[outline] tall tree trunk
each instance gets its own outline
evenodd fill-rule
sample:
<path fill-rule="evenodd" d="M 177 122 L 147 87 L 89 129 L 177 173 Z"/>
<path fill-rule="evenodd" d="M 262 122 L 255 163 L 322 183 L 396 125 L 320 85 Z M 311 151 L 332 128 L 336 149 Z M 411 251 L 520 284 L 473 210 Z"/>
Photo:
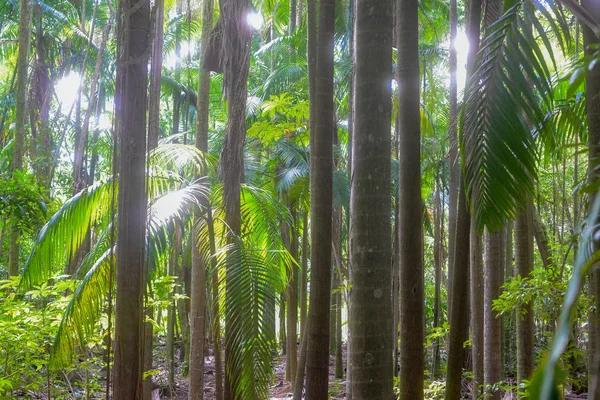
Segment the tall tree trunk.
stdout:
<path fill-rule="evenodd" d="M 439 328 L 440 324 L 441 298 L 441 278 L 443 262 L 443 224 L 442 217 L 443 211 L 441 199 L 441 191 L 443 191 L 443 187 L 441 183 L 441 178 L 438 170 L 438 175 L 436 179 L 434 219 L 434 266 L 435 270 L 434 277 L 434 297 L 433 320 L 433 329 Z M 433 343 L 432 354 L 431 379 L 433 380 L 439 375 L 440 347 L 439 339 L 435 338 Z"/>
<path fill-rule="evenodd" d="M 328 362 L 330 299 L 331 294 L 332 206 L 332 178 L 333 154 L 332 149 L 334 130 L 333 75 L 335 0 L 320 0 L 318 37 L 317 42 L 317 64 L 315 70 L 315 104 L 313 108 L 315 118 L 314 129 L 311 133 L 310 187 L 311 205 L 311 266 L 310 303 L 308 329 L 308 339 L 310 344 L 307 351 L 306 396 L 307 400 L 318 400 L 328 398 Z M 311 3 L 315 0 L 309 0 L 309 13 Z"/>
<path fill-rule="evenodd" d="M 150 71 L 149 97 L 148 114 L 148 140 L 147 147 L 149 152 L 158 147 L 158 135 L 160 115 L 160 96 L 161 84 L 160 79 L 162 67 L 163 32 L 164 10 L 164 0 L 156 0 L 153 11 L 152 38 L 152 51 Z M 143 370 L 145 372 L 153 369 L 153 324 L 146 321 L 145 326 Z M 144 380 L 143 387 L 143 400 L 152 400 L 152 378 L 150 377 Z M 152 318 L 154 313 L 153 308 L 147 306 L 145 312 L 147 317 Z"/>
<path fill-rule="evenodd" d="M 484 305 L 481 300 L 481 295 L 484 291 L 483 266 L 483 250 L 481 234 L 477 231 L 475 218 L 471 219 L 470 242 L 470 299 L 472 351 L 473 381 L 473 398 L 477 399 L 480 393 L 480 386 L 483 385 L 484 371 Z"/>
<path fill-rule="evenodd" d="M 450 45 L 449 58 L 450 78 L 449 93 L 450 97 L 449 110 L 450 119 L 449 134 L 449 150 L 448 154 L 449 174 L 448 219 L 448 276 L 453 277 L 453 271 L 456 231 L 459 173 L 458 146 L 458 136 L 457 77 L 456 73 L 457 69 L 457 58 L 456 43 L 458 19 L 457 6 L 457 0 L 450 0 Z M 450 300 L 452 291 L 450 282 L 447 292 Z M 482 0 L 475 0 L 477 4 Z"/>
<path fill-rule="evenodd" d="M 418 0 L 399 0 L 397 14 L 397 32 L 398 62 L 396 72 L 398 87 L 399 159 L 400 163 L 399 182 L 399 230 L 400 294 L 400 303 L 399 390 L 401 399 L 423 399 L 424 361 L 424 282 L 422 230 L 423 217 L 421 193 L 420 152 L 420 112 L 418 36 Z"/>
<path fill-rule="evenodd" d="M 484 382 L 487 388 L 500 382 L 502 378 L 501 363 L 501 334 L 502 326 L 500 318 L 498 318 L 497 312 L 492 309 L 493 301 L 499 298 L 501 291 L 501 285 L 503 273 L 504 256 L 503 255 L 503 229 L 490 234 L 486 229 L 485 272 L 484 299 Z M 500 400 L 501 396 L 501 391 L 496 386 L 490 398 L 496 400 Z"/>
<path fill-rule="evenodd" d="M 26 110 L 27 88 L 29 61 L 31 28 L 32 16 L 32 0 L 20 0 L 19 21 L 19 32 L 17 62 L 15 133 L 13 145 L 12 173 L 14 178 L 15 172 L 24 169 L 23 157 L 24 159 L 27 114 Z M 17 219 L 12 217 L 8 259 L 8 268 L 9 276 L 15 276 L 19 274 L 20 232 L 16 225 Z"/>
<path fill-rule="evenodd" d="M 462 369 L 463 359 L 465 352 L 463 344 L 468 335 L 469 311 L 469 289 L 464 283 L 469 279 L 469 270 L 471 218 L 467 206 L 465 182 L 458 165 L 453 165 L 457 170 L 458 202 L 455 225 L 452 216 L 452 170 L 453 164 L 458 164 L 458 154 L 454 155 L 451 151 L 453 147 L 458 151 L 458 139 L 453 146 L 451 137 L 449 205 L 449 269 L 449 308 L 450 330 L 449 337 L 446 394 L 446 400 L 457 400 L 461 398 Z M 476 55 L 479 49 L 480 25 L 482 4 L 482 0 L 471 0 L 468 4 L 467 33 L 470 44 L 467 62 L 467 75 L 471 76 Z M 457 6 L 451 1 L 451 22 L 455 17 L 453 8 Z M 453 121 L 451 113 L 451 124 L 456 124 L 457 110 Z M 452 243 L 451 235 L 455 235 Z M 466 134 L 475 134 L 470 131 Z M 452 162 L 454 157 L 457 162 Z M 451 68 L 455 68 L 451 63 Z"/>
<path fill-rule="evenodd" d="M 307 358 L 308 337 L 307 326 L 305 331 L 302 335 L 303 338 L 301 343 L 298 363 L 298 367 L 296 373 L 294 386 L 293 391 L 293 400 L 302 400 L 303 396 L 304 382 L 306 366 Z"/>
<path fill-rule="evenodd" d="M 456 231 L 453 275 L 449 278 L 453 289 L 451 303 L 449 342 L 445 400 L 461 400 L 462 369 L 464 351 L 464 344 L 468 335 L 468 312 L 469 292 L 466 283 L 469 278 L 469 257 L 470 217 L 467 206 L 465 187 L 461 180 L 459 184 L 459 190 Z"/>
<path fill-rule="evenodd" d="M 598 62 L 593 69 L 588 71 L 586 77 L 586 100 L 588 131 L 588 168 L 591 184 L 598 183 L 600 174 L 597 169 L 600 152 L 600 66 Z M 595 400 L 600 399 L 600 319 L 600 271 L 596 268 L 590 276 L 590 294 L 594 296 L 596 312 L 590 312 L 589 336 L 590 340 L 589 346 L 590 352 L 589 362 L 590 384 L 588 398 Z M 599 39 L 587 26 L 583 24 L 583 36 L 586 55 L 590 55 L 593 51 L 589 46 L 600 43 Z M 600 4 L 593 0 L 582 0 L 581 4 L 596 21 L 600 21 Z"/>
<path fill-rule="evenodd" d="M 350 308 L 350 327 L 353 337 L 349 353 L 352 365 L 352 395 L 354 400 L 371 399 L 389 399 L 393 397 L 393 349 L 392 324 L 393 320 L 392 289 L 391 189 L 391 146 L 390 135 L 391 105 L 390 80 L 392 76 L 391 48 L 393 40 L 391 5 L 390 0 L 357 0 L 356 5 L 354 123 L 352 166 L 352 184 L 350 210 L 350 256 L 352 266 Z M 407 131 L 404 144 L 415 156 L 403 166 L 410 171 L 401 182 L 406 183 L 409 195 L 404 198 L 406 210 L 413 205 L 415 195 L 420 210 L 420 186 L 415 193 L 414 183 L 419 184 L 419 175 L 414 175 L 415 168 L 419 172 L 419 129 L 409 120 L 404 120 Z M 410 227 L 418 239 L 412 253 L 419 253 L 420 237 L 416 235 L 420 227 L 420 212 L 414 213 L 417 217 L 416 221 L 404 220 L 405 224 L 414 224 Z M 409 82 L 413 72 L 409 63 L 399 76 Z M 414 319 L 417 326 L 423 327 L 417 313 Z M 418 370 L 418 356 L 413 367 Z M 416 39 L 416 31 L 410 37 Z M 418 275 L 418 263 L 414 266 Z"/>
<path fill-rule="evenodd" d="M 294 263 L 288 267 L 287 307 L 287 324 L 286 328 L 287 332 L 287 351 L 286 374 L 293 387 L 296 374 L 297 362 L 297 343 L 298 337 L 297 332 L 298 310 L 298 269 Z M 293 223 L 290 229 L 290 240 L 288 249 L 293 258 L 297 260 L 298 246 L 297 222 L 296 211 L 292 209 Z M 287 369 L 289 367 L 289 375 Z"/>
<path fill-rule="evenodd" d="M 534 354 L 534 331 L 533 308 L 533 301 L 519 306 L 517 310 L 516 326 L 517 340 L 517 381 L 519 384 L 525 380 L 530 379 L 533 370 Z M 533 268 L 533 204 L 531 199 L 526 199 L 526 206 L 521 209 L 515 221 L 515 264 L 516 274 L 524 278 L 528 278 Z"/>
<path fill-rule="evenodd" d="M 281 354 L 286 356 L 286 364 L 287 362 L 287 349 L 286 326 L 286 296 L 285 292 L 280 293 L 279 316 L 279 343 L 281 347 Z"/>
<path fill-rule="evenodd" d="M 347 147 L 348 151 L 347 162 L 348 177 L 352 177 L 352 164 L 353 156 L 352 152 L 354 133 L 354 104 L 355 82 L 355 69 L 353 64 L 350 76 L 348 102 L 348 142 Z M 347 350 L 346 362 L 346 400 L 352 400 L 352 366 L 351 359 Z M 348 4 L 348 27 L 349 37 L 354 39 L 355 25 L 355 0 L 350 0 Z M 346 301 L 347 317 L 349 322 L 350 318 L 350 295 L 351 289 L 346 289 Z M 347 349 L 351 348 L 352 333 L 348 322 L 347 327 Z M 347 274 L 346 278 L 348 282 L 351 280 L 352 272 L 352 264 L 349 256 L 348 261 Z M 351 55 L 354 56 L 354 40 L 350 41 L 348 48 Z M 348 214 L 347 219 L 347 226 L 350 226 Z M 347 248 L 350 248 L 349 240 L 348 238 Z M 352 190 L 350 186 L 350 197 Z"/>
<path fill-rule="evenodd" d="M 189 400 L 203 400 L 204 372 L 204 358 L 206 295 L 206 266 L 200 253 L 200 246 L 197 235 L 193 232 L 192 243 L 192 256 L 190 330 L 190 339 Z M 210 99 L 210 72 L 204 68 L 200 59 L 198 75 L 198 89 L 196 127 L 196 136 L 195 143 L 198 150 L 208 152 L 209 105 Z M 209 45 L 214 9 L 214 0 L 202 0 L 202 19 L 203 23 L 200 37 L 201 55 Z M 201 215 L 197 212 L 195 226 L 201 224 Z M 220 349 L 214 348 L 216 361 L 217 353 Z M 198 178 L 206 176 L 203 172 Z M 204 212 L 210 212 L 208 206 Z M 220 376 L 220 371 L 216 371 L 216 375 Z M 213 318 L 218 318 L 218 315 L 213 315 Z M 212 336 L 217 336 L 215 331 Z"/>
<path fill-rule="evenodd" d="M 115 328 L 113 399 L 118 400 L 139 400 L 142 395 L 142 346 L 143 284 L 147 198 L 145 184 L 147 82 L 150 27 L 148 1 L 122 0 L 119 4 L 118 32 L 120 41 L 116 85 L 120 100 L 117 106 L 117 129 L 120 145 L 119 191 L 116 276 L 117 288 Z"/>
<path fill-rule="evenodd" d="M 160 130 L 160 105 L 161 79 L 163 59 L 164 27 L 164 0 L 158 0 L 155 2 L 153 31 L 152 54 L 150 76 L 149 105 L 148 130 L 148 148 L 153 149 L 158 146 L 158 142 Z"/>
<path fill-rule="evenodd" d="M 302 343 L 306 329 L 307 305 L 308 264 L 308 212 L 303 211 L 303 223 L 301 259 L 301 270 L 300 293 L 300 342 Z"/>
<path fill-rule="evenodd" d="M 228 115 L 227 132 L 225 137 L 221 154 L 220 166 L 223 185 L 223 199 L 225 210 L 226 222 L 230 229 L 230 242 L 236 236 L 240 237 L 241 231 L 240 192 L 244 166 L 243 152 L 246 132 L 246 115 L 247 83 L 250 59 L 250 46 L 251 32 L 246 20 L 249 9 L 249 0 L 220 0 L 220 6 L 223 23 L 222 53 L 224 64 L 224 81 L 225 95 L 228 101 Z M 232 364 L 232 356 L 228 344 L 231 340 L 232 321 L 234 316 L 228 311 L 226 303 L 225 359 L 226 365 L 224 398 L 228 400 L 235 398 L 237 388 L 232 386 L 230 376 L 236 366 Z M 226 285 L 231 279 L 229 267 L 226 276 Z"/>
<path fill-rule="evenodd" d="M 174 343 L 175 338 L 176 312 L 174 294 L 175 287 L 173 287 L 168 296 L 167 321 L 166 355 L 168 375 L 169 393 L 171 400 L 174 396 L 175 364 Z M 172 237 L 170 257 L 168 267 L 168 276 L 175 281 L 175 274 L 177 259 L 179 254 L 180 244 L 177 232 L 176 233 Z M 179 230 L 178 226 L 175 230 Z"/>
<path fill-rule="evenodd" d="M 42 10 L 38 8 L 36 11 L 35 21 L 36 29 L 36 37 L 34 46 L 36 55 L 31 81 L 29 108 L 31 127 L 30 154 L 30 159 L 36 161 L 32 163 L 33 169 L 38 185 L 42 186 L 47 192 L 50 188 L 49 183 L 50 170 L 53 162 L 52 157 L 52 139 L 49 124 L 49 117 L 52 89 L 52 84 L 50 78 L 50 72 L 46 60 L 46 49 Z"/>
<path fill-rule="evenodd" d="M 334 375 L 336 379 L 342 379 L 344 375 L 343 366 L 343 356 L 342 329 L 342 300 L 341 285 L 340 285 L 336 294 L 337 298 L 338 309 L 336 313 L 336 329 L 335 333 L 336 337 L 335 366 L 335 370 Z"/>

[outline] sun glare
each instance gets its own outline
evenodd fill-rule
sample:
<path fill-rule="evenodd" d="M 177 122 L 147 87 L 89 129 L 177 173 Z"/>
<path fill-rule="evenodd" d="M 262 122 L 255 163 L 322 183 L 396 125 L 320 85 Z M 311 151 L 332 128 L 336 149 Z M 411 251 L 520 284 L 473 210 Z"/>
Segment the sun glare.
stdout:
<path fill-rule="evenodd" d="M 175 50 L 171 51 L 167 56 L 163 64 L 166 68 L 170 69 L 174 69 L 181 60 L 185 60 L 189 55 L 193 59 L 196 57 L 198 49 L 194 45 L 187 41 L 181 43 L 179 58 L 177 56 Z"/>
<path fill-rule="evenodd" d="M 457 84 L 458 92 L 461 93 L 464 89 L 466 82 L 466 66 L 469 49 L 469 41 L 467 36 L 464 30 L 459 30 L 457 33 L 456 42 L 454 43 L 454 47 L 457 53 Z"/>
<path fill-rule="evenodd" d="M 55 85 L 55 90 L 57 98 L 62 107 L 62 112 L 66 114 L 70 109 L 76 100 L 78 91 L 81 83 L 80 74 L 74 72 L 70 72 L 69 74 L 61 78 Z"/>
<path fill-rule="evenodd" d="M 264 21 L 264 20 L 261 14 L 257 12 L 253 11 L 251 11 L 247 16 L 247 23 L 255 30 L 260 30 L 263 25 Z"/>

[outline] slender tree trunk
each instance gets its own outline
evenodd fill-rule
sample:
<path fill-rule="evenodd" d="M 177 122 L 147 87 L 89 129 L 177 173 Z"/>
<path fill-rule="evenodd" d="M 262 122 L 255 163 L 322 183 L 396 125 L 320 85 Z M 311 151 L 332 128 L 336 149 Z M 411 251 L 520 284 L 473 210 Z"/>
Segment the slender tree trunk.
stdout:
<path fill-rule="evenodd" d="M 448 249 L 449 253 L 448 262 L 448 276 L 452 277 L 454 258 L 456 231 L 459 172 L 458 147 L 458 126 L 457 122 L 458 118 L 457 95 L 457 59 L 456 42 L 458 17 L 456 0 L 450 0 L 450 48 L 449 55 L 450 83 L 449 88 L 450 102 L 449 151 L 448 155 L 449 171 L 448 222 Z M 452 291 L 449 283 L 447 293 L 450 300 Z M 482 0 L 475 0 L 476 3 Z"/>
<path fill-rule="evenodd" d="M 501 363 L 501 336 L 502 324 L 497 312 L 492 309 L 493 301 L 499 298 L 501 291 L 501 284 L 503 272 L 504 257 L 503 254 L 503 229 L 493 233 L 486 231 L 485 270 L 484 301 L 484 382 L 487 388 L 500 382 L 502 378 Z M 490 398 L 496 400 L 500 400 L 501 396 L 501 391 L 496 387 L 491 394 Z"/>
<path fill-rule="evenodd" d="M 600 65 L 596 64 L 594 68 L 588 71 L 586 77 L 586 100 L 588 131 L 588 168 L 591 184 L 598 182 L 599 174 L 597 169 L 600 152 Z M 600 304 L 600 271 L 596 268 L 590 277 L 590 294 L 594 296 L 596 312 L 590 312 L 589 337 L 590 337 L 589 348 L 590 353 L 588 369 L 591 377 L 589 387 L 588 399 L 600 400 L 600 320 L 599 316 Z M 583 25 L 583 36 L 586 56 L 594 52 L 589 46 L 600 43 L 599 39 L 587 26 Z M 600 4 L 593 0 L 582 0 L 581 4 L 596 21 L 600 21 Z"/>
<path fill-rule="evenodd" d="M 297 332 L 298 310 L 298 269 L 295 264 L 291 264 L 288 269 L 287 306 L 287 360 L 286 367 L 289 368 L 289 374 L 286 368 L 286 375 L 293 385 L 296 374 L 297 362 L 297 343 L 298 337 Z M 289 251 L 293 258 L 297 260 L 298 246 L 297 220 L 295 211 L 292 211 L 293 220 L 293 224 L 290 228 L 290 236 Z"/>
<path fill-rule="evenodd" d="M 352 266 L 350 307 L 351 311 L 350 327 L 353 337 L 349 353 L 352 364 L 352 395 L 354 400 L 371 399 L 389 399 L 393 397 L 393 348 L 392 325 L 393 319 L 392 290 L 391 187 L 391 144 L 390 135 L 391 105 L 390 80 L 392 76 L 391 46 L 393 41 L 391 0 L 356 0 L 356 15 L 354 124 L 350 232 L 350 255 Z M 415 196 L 420 210 L 420 186 L 416 193 L 414 185 L 419 183 L 419 176 L 412 173 L 419 170 L 419 127 L 408 119 L 403 121 L 408 131 L 403 138 L 408 151 L 416 154 L 403 166 L 411 171 L 403 177 L 407 187 L 404 207 L 406 212 L 413 205 Z M 420 238 L 417 234 L 420 228 L 420 212 L 414 213 L 416 220 L 404 220 L 404 224 L 412 224 L 413 234 L 418 239 L 412 253 L 419 253 Z M 409 81 L 414 71 L 409 63 L 400 75 L 405 81 Z M 418 311 L 414 317 L 416 325 L 423 329 Z M 413 368 L 420 369 L 417 356 Z M 410 38 L 416 39 L 416 32 L 412 32 Z M 413 265 L 418 275 L 418 263 Z"/>
<path fill-rule="evenodd" d="M 287 363 L 287 348 L 286 325 L 286 295 L 283 291 L 280 295 L 279 314 L 279 343 L 281 347 L 281 354 L 286 357 L 286 365 Z M 285 368 L 288 368 L 287 364 Z"/>
<path fill-rule="evenodd" d="M 212 306 L 213 322 L 212 320 L 213 344 L 213 349 L 215 360 L 215 388 L 216 400 L 223 400 L 224 396 L 223 377 L 223 367 L 221 351 L 221 335 L 220 318 L 219 295 L 219 272 L 216 258 L 214 256 L 216 253 L 216 249 L 214 227 L 210 203 L 207 203 L 207 224 L 209 236 L 209 242 L 212 264 L 212 280 L 211 284 Z"/>
<path fill-rule="evenodd" d="M 221 17 L 224 22 L 222 44 L 223 42 L 224 80 L 225 95 L 228 101 L 228 115 L 227 132 L 224 140 L 220 163 L 221 173 L 223 184 L 223 199 L 227 224 L 230 229 L 230 242 L 236 236 L 240 236 L 241 230 L 240 192 L 244 166 L 243 152 L 246 132 L 246 115 L 247 83 L 250 59 L 250 46 L 251 32 L 246 20 L 249 9 L 249 2 L 245 0 L 220 0 Z M 235 368 L 228 344 L 231 340 L 232 321 L 233 317 L 226 307 L 225 356 L 226 368 L 224 398 L 228 400 L 236 398 L 237 387 L 231 379 L 231 375 Z M 226 278 L 226 285 L 231 279 L 228 268 Z"/>
<path fill-rule="evenodd" d="M 289 34 L 291 35 L 295 32 L 296 28 L 297 10 L 298 0 L 290 0 L 289 3 Z"/>
<path fill-rule="evenodd" d="M 440 183 L 440 177 L 437 175 L 436 180 L 434 214 L 434 266 L 435 270 L 434 275 L 434 296 L 433 319 L 433 329 L 437 329 L 440 325 L 441 295 L 441 274 L 443 253 L 441 224 L 442 226 L 441 216 L 442 212 L 441 195 L 443 188 Z M 438 375 L 439 369 L 439 339 L 436 338 L 433 343 L 432 350 L 432 362 L 431 373 L 432 381 Z"/>
<path fill-rule="evenodd" d="M 342 345 L 343 347 L 342 338 L 342 299 L 341 286 L 336 294 L 337 298 L 338 309 L 336 313 L 336 340 L 335 363 L 335 375 L 334 375 L 336 379 L 342 379 L 344 375 L 343 366 L 343 352 Z"/>
<path fill-rule="evenodd" d="M 118 136 L 120 140 L 120 160 L 119 177 L 121 190 L 119 190 L 116 276 L 117 288 L 115 329 L 113 399 L 118 400 L 139 400 L 142 395 L 142 347 L 143 283 L 147 197 L 145 189 L 147 78 L 150 22 L 149 17 L 149 1 L 122 0 L 119 4 L 118 30 L 119 34 L 119 55 L 116 84 L 119 101 L 116 114 Z"/>
<path fill-rule="evenodd" d="M 311 133 L 310 189 L 311 201 L 311 282 L 308 333 L 309 346 L 307 351 L 306 396 L 307 400 L 318 400 L 328 398 L 328 361 L 330 298 L 331 279 L 332 221 L 332 174 L 333 156 L 332 149 L 334 130 L 333 75 L 335 0 L 320 0 L 319 23 L 317 46 L 317 63 L 315 71 L 315 105 L 313 109 L 315 118 L 314 129 Z M 311 3 L 315 0 L 309 0 L 309 13 Z"/>
<path fill-rule="evenodd" d="M 336 325 L 338 308 L 337 297 L 334 292 L 338 289 L 338 281 L 335 262 L 335 257 L 332 251 L 332 284 L 331 288 L 332 294 L 330 300 L 330 312 L 329 335 L 329 355 L 335 355 L 336 343 L 337 338 L 336 335 Z M 334 209 L 334 215 L 336 212 Z"/>
<path fill-rule="evenodd" d="M 49 124 L 49 117 L 52 89 L 52 83 L 50 79 L 50 72 L 46 60 L 46 37 L 44 32 L 43 15 L 42 9 L 38 8 L 35 17 L 36 33 L 35 48 L 36 58 L 32 73 L 29 104 L 30 104 L 29 110 L 31 127 L 31 137 L 29 149 L 30 159 L 35 160 L 32 166 L 38 184 L 48 192 L 50 188 L 49 183 L 50 170 L 53 162 L 52 157 L 52 139 Z"/>
<path fill-rule="evenodd" d="M 306 369 L 307 357 L 308 337 L 307 326 L 305 331 L 302 335 L 303 339 L 301 343 L 300 352 L 296 374 L 293 392 L 293 400 L 302 400 L 302 396 L 304 387 L 305 371 Z"/>
<path fill-rule="evenodd" d="M 302 239 L 301 270 L 300 293 L 300 342 L 302 343 L 306 329 L 307 305 L 307 294 L 308 272 L 308 212 L 303 211 L 303 226 Z"/>
<path fill-rule="evenodd" d="M 192 261 L 190 311 L 190 337 L 189 400 L 203 400 L 204 372 L 204 351 L 206 324 L 205 318 L 206 310 L 206 266 L 200 253 L 200 244 L 194 232 L 192 239 Z M 209 113 L 210 91 L 210 72 L 203 67 L 203 61 L 200 59 L 198 75 L 198 88 L 196 126 L 196 136 L 195 140 L 196 146 L 200 151 L 208 152 L 208 144 Z M 203 23 L 200 40 L 201 54 L 208 48 L 211 34 L 214 9 L 214 0 L 202 0 L 202 19 Z M 216 364 L 217 356 L 220 361 L 220 347 L 216 345 L 213 349 L 215 353 L 215 375 L 220 378 L 221 366 Z M 201 215 L 197 213 L 195 227 L 200 224 Z M 219 392 L 222 386 L 219 380 L 215 391 Z M 212 317 L 218 319 L 218 298 L 217 301 L 217 313 Z M 217 333 L 213 328 L 213 336 L 218 337 Z M 210 210 L 207 206 L 204 212 L 208 214 Z M 203 173 L 199 177 L 203 177 L 207 174 Z M 218 290 L 214 286 L 213 291 Z"/>
<path fill-rule="evenodd" d="M 473 398 L 478 398 L 480 391 L 480 386 L 483 385 L 484 371 L 484 305 L 481 299 L 481 295 L 484 291 L 483 266 L 483 250 L 481 233 L 477 232 L 475 218 L 471 219 L 470 242 L 470 305 L 471 317 L 470 322 L 471 326 L 472 350 L 473 380 Z"/>
<path fill-rule="evenodd" d="M 16 96 L 15 133 L 13 144 L 12 172 L 14 177 L 15 172 L 24 169 L 24 162 L 23 162 L 25 147 L 27 113 L 26 108 L 28 72 L 29 63 L 30 43 L 32 15 L 32 0 L 20 0 L 19 19 L 19 35 L 17 61 Z M 9 276 L 15 276 L 19 274 L 20 232 L 16 225 L 16 217 L 11 220 L 11 229 L 8 258 L 8 268 Z"/>
<path fill-rule="evenodd" d="M 452 144 L 453 137 L 451 135 L 449 206 L 449 289 L 449 308 L 450 330 L 449 337 L 446 392 L 446 400 L 457 400 L 461 398 L 462 368 L 465 351 L 464 342 L 468 336 L 469 312 L 469 289 L 464 283 L 469 279 L 469 269 L 471 217 L 467 208 L 467 203 L 464 179 L 458 165 L 458 153 L 453 154 L 453 146 L 458 152 L 458 142 L 456 138 L 456 146 Z M 479 45 L 482 0 L 470 0 L 468 4 L 466 29 L 470 44 L 467 62 L 467 75 L 471 75 Z M 452 192 L 454 185 L 452 179 L 452 171 L 453 165 L 457 172 L 456 184 L 458 188 L 458 207 L 456 213 L 456 222 L 454 225 L 452 214 Z M 451 103 L 451 124 L 457 124 L 457 113 L 454 109 L 455 105 Z M 451 21 L 457 18 L 454 1 L 451 1 Z M 452 59 L 451 68 L 456 69 L 456 61 Z M 452 130 L 457 130 L 457 126 L 453 126 Z M 454 111 L 454 121 L 452 117 L 452 111 Z M 471 131 L 466 134 L 475 134 Z M 454 157 L 457 162 L 452 162 Z M 452 92 L 456 89 L 451 87 Z M 453 96 L 451 92 L 451 101 Z"/>
<path fill-rule="evenodd" d="M 352 167 L 353 153 L 352 153 L 354 133 L 354 115 L 355 71 L 354 61 L 353 63 L 349 86 L 348 109 L 348 151 L 347 164 L 348 176 L 352 177 Z M 352 335 L 349 322 L 347 325 L 347 346 L 346 369 L 346 400 L 352 400 L 352 363 L 349 351 L 351 347 Z M 348 26 L 349 35 L 352 39 L 349 44 L 349 51 L 353 58 L 354 52 L 355 12 L 355 0 L 350 0 L 348 4 L 349 21 Z M 350 300 L 351 288 L 346 290 L 346 302 L 348 321 L 351 319 L 351 310 Z M 350 282 L 352 278 L 352 263 L 349 256 L 346 280 Z M 347 226 L 350 226 L 349 215 L 347 217 Z M 348 236 L 347 248 L 350 248 L 349 235 Z M 350 184 L 350 195 L 351 197 L 352 188 Z"/>
<path fill-rule="evenodd" d="M 399 0 L 397 14 L 397 32 L 398 62 L 396 73 L 398 85 L 399 159 L 400 163 L 399 182 L 399 223 L 400 303 L 399 390 L 401 399 L 423 399 L 424 361 L 424 281 L 422 232 L 423 214 L 422 210 L 420 164 L 420 113 L 418 37 L 418 2 L 414 0 Z"/>
<path fill-rule="evenodd" d="M 459 193 L 457 215 L 456 234 L 453 274 L 450 279 L 452 290 L 450 321 L 449 343 L 445 400 L 461 400 L 462 369 L 464 351 L 464 344 L 468 335 L 468 312 L 469 292 L 466 283 L 469 278 L 469 258 L 470 216 L 468 210 L 464 183 L 459 182 Z"/>
<path fill-rule="evenodd" d="M 517 337 L 517 382 L 520 383 L 527 379 L 530 379 L 534 365 L 534 341 L 533 301 L 520 305 L 517 309 L 516 327 Z M 515 221 L 515 264 L 516 274 L 524 278 L 528 278 L 533 268 L 533 204 L 531 199 L 526 199 L 526 207 L 522 208 Z"/>
<path fill-rule="evenodd" d="M 152 51 L 150 73 L 148 116 L 148 140 L 147 147 L 149 152 L 158 147 L 158 134 L 160 114 L 160 77 L 162 66 L 163 31 L 164 11 L 164 0 L 156 0 L 153 12 L 152 36 Z M 143 372 L 148 371 L 153 369 L 153 324 L 146 321 L 145 326 Z M 152 400 L 152 378 L 146 378 L 143 384 L 143 400 Z M 152 318 L 154 311 L 152 307 L 146 307 L 146 316 Z"/>
<path fill-rule="evenodd" d="M 163 57 L 163 50 L 164 34 L 163 30 L 164 20 L 164 0 L 158 0 L 155 2 L 152 50 L 152 61 L 150 73 L 149 107 L 148 128 L 148 148 L 153 149 L 158 146 L 158 142 L 160 129 L 160 104 L 161 80 Z"/>

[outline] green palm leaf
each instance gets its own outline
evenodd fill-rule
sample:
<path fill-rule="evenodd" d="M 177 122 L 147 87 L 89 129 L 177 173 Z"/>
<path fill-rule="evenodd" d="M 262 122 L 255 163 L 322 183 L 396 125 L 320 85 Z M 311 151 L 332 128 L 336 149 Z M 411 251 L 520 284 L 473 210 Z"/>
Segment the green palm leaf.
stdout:
<path fill-rule="evenodd" d="M 227 249 L 227 254 L 219 267 L 226 268 L 227 273 L 221 275 L 224 285 L 226 280 L 227 291 L 221 291 L 222 301 L 226 303 L 226 315 L 229 331 L 226 337 L 226 347 L 228 351 L 227 369 L 233 386 L 237 391 L 234 397 L 251 400 L 267 398 L 272 377 L 272 353 L 273 344 L 269 341 L 275 336 L 270 327 L 274 325 L 273 315 L 267 311 L 267 304 L 276 303 L 279 294 L 283 288 L 278 266 L 269 263 L 264 251 L 252 250 L 238 238 Z"/>
<path fill-rule="evenodd" d="M 62 368 L 68 366 L 72 361 L 78 345 L 85 344 L 86 339 L 96 330 L 96 324 L 101 315 L 106 296 L 106 292 L 111 282 L 110 271 L 114 264 L 113 250 L 107 250 L 89 270 L 75 291 L 66 309 L 55 337 L 50 356 L 50 368 Z"/>
<path fill-rule="evenodd" d="M 539 20 L 542 16 L 547 19 L 549 14 L 545 7 L 550 6 L 554 14 L 548 22 L 557 41 L 563 45 L 563 28 L 566 24 L 563 13 L 550 3 L 536 4 L 538 14 L 522 0 L 504 12 L 503 16 L 488 29 L 479 52 L 475 70 L 469 82 L 461 136 L 461 142 L 467 188 L 470 197 L 477 205 L 474 216 L 479 230 L 486 226 L 493 230 L 503 225 L 505 218 L 511 218 L 524 197 L 523 193 L 533 193 L 533 182 L 537 175 L 536 160 L 539 154 L 534 142 L 534 133 L 545 118 L 544 109 L 552 109 L 552 74 L 543 53 L 547 53 L 554 64 L 554 51 L 548 33 Z"/>
<path fill-rule="evenodd" d="M 55 338 L 51 354 L 51 365 L 55 368 L 65 367 L 71 362 L 78 345 L 84 345 L 88 337 L 92 334 L 101 315 L 103 306 L 110 283 L 110 270 L 114 259 L 111 255 L 117 250 L 110 245 L 113 235 L 110 225 L 84 261 L 83 270 L 87 264 L 92 264 L 75 291 L 65 311 Z M 149 210 L 149 218 L 146 238 L 147 272 L 151 273 L 156 265 L 168 254 L 170 247 L 168 240 L 172 237 L 177 223 L 183 223 L 206 197 L 206 187 L 199 182 L 189 186 L 162 196 L 153 203 Z"/>
<path fill-rule="evenodd" d="M 117 185 L 112 181 L 100 183 L 84 189 L 66 202 L 41 230 L 25 265 L 21 284 L 26 288 L 30 288 L 47 280 L 57 273 L 74 255 L 81 245 L 88 231 L 96 224 L 102 221 L 109 214 L 113 198 L 113 187 Z"/>

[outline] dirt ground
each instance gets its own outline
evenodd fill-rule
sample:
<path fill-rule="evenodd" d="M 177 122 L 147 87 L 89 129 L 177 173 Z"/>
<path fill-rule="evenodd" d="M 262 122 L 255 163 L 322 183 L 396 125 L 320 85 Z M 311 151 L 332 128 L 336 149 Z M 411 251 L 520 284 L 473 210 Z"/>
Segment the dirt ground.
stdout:
<path fill-rule="evenodd" d="M 185 378 L 177 378 L 175 382 L 174 392 L 172 398 L 168 392 L 168 380 L 166 369 L 160 369 L 166 371 L 154 377 L 154 381 L 158 387 L 153 392 L 153 400 L 165 400 L 169 399 L 178 400 L 188 400 L 188 380 Z M 270 399 L 291 399 L 292 395 L 291 384 L 284 379 L 285 373 L 285 356 L 279 356 L 274 358 L 274 371 L 275 375 L 273 383 L 270 390 Z M 205 358 L 205 379 L 204 400 L 215 400 L 215 374 L 214 357 L 211 355 Z M 334 374 L 335 357 L 330 355 L 329 372 L 331 400 L 340 400 L 345 399 L 345 379 L 335 379 Z M 176 376 L 181 376 L 179 370 Z M 344 350 L 344 359 L 345 357 L 345 348 Z"/>

